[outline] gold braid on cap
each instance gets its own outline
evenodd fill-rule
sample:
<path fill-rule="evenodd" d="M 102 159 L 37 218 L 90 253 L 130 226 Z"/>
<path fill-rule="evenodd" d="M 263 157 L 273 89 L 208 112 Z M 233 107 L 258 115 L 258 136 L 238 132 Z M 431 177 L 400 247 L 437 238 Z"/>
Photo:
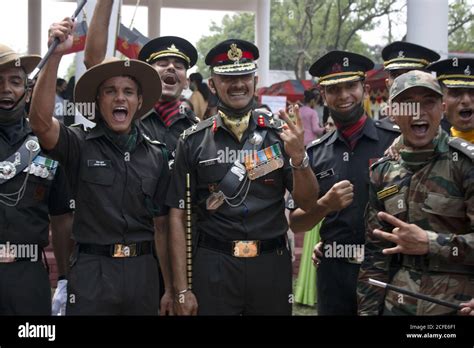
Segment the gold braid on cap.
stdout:
<path fill-rule="evenodd" d="M 415 58 L 398 57 L 384 62 L 384 66 L 386 66 L 392 63 L 397 62 L 410 61 L 415 63 L 419 63 L 425 65 L 427 65 L 431 63 L 425 59 Z"/>
<path fill-rule="evenodd" d="M 178 50 L 166 50 L 162 51 L 156 52 L 150 55 L 148 59 L 146 59 L 146 62 L 149 63 L 155 60 L 165 56 L 175 56 L 184 59 L 188 64 L 189 65 L 191 61 L 190 58 Z"/>
<path fill-rule="evenodd" d="M 349 72 L 341 72 L 335 73 L 321 77 L 319 81 L 320 82 L 321 82 L 325 81 L 334 77 L 341 76 L 354 77 L 356 76 L 363 77 L 365 76 L 365 72 L 361 71 L 353 71 Z"/>
<path fill-rule="evenodd" d="M 442 80 L 456 78 L 461 78 L 465 79 L 474 80 L 474 75 L 455 74 L 446 74 L 444 75 L 440 75 L 438 78 L 438 80 Z"/>

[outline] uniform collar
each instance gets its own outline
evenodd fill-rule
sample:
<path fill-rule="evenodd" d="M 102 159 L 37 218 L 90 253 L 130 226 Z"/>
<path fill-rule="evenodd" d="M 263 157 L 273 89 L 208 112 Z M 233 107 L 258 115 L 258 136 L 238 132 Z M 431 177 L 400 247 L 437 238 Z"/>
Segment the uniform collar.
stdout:
<path fill-rule="evenodd" d="M 364 135 L 373 140 L 377 141 L 379 140 L 379 136 L 378 135 L 377 130 L 373 121 L 370 117 L 367 117 L 367 119 L 364 125 L 363 131 L 363 135 Z M 345 142 L 339 130 L 336 130 L 329 139 L 326 143 L 326 145 L 328 145 L 332 144 L 338 139 L 343 142 Z"/>
<path fill-rule="evenodd" d="M 85 138 L 86 140 L 90 140 L 98 138 L 103 136 L 105 137 L 106 136 L 105 132 L 104 127 L 106 127 L 102 122 L 98 122 L 95 127 L 90 130 L 87 134 Z M 137 146 L 143 139 L 143 138 L 140 126 L 138 120 L 134 121 L 138 129 L 137 140 Z"/>

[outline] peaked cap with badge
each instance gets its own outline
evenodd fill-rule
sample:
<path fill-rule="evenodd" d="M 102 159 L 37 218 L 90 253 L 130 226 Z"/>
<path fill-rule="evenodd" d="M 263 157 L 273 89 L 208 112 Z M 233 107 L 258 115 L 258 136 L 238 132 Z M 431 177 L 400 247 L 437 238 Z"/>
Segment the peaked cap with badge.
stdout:
<path fill-rule="evenodd" d="M 257 71 L 257 65 L 255 62 L 259 57 L 259 50 L 255 45 L 245 40 L 234 39 L 230 39 L 220 43 L 210 50 L 205 59 L 205 63 L 210 67 L 212 72 L 219 75 L 244 75 Z"/>
<path fill-rule="evenodd" d="M 428 66 L 428 69 L 437 73 L 438 81 L 448 88 L 474 88 L 474 58 L 451 58 L 449 59 L 443 60 L 433 63 Z"/>
<path fill-rule="evenodd" d="M 140 51 L 139 54 L 138 59 L 152 65 L 157 60 L 162 58 L 175 57 L 180 58 L 186 62 L 188 70 L 196 64 L 198 55 L 196 48 L 188 41 L 182 38 L 174 36 L 163 36 L 149 41 Z"/>
<path fill-rule="evenodd" d="M 374 68 L 374 63 L 368 58 L 355 53 L 344 51 L 331 51 L 320 58 L 310 67 L 309 72 L 312 76 L 319 78 L 319 84 L 322 86 L 334 85 L 340 83 L 357 81 L 365 79 L 365 73 Z"/>
<path fill-rule="evenodd" d="M 408 70 L 415 69 L 425 69 L 430 63 L 440 59 L 440 55 L 432 50 L 422 46 L 408 42 L 396 41 L 386 46 L 382 51 L 382 57 L 384 61 L 384 66 L 385 70 L 399 70 L 404 69 Z"/>

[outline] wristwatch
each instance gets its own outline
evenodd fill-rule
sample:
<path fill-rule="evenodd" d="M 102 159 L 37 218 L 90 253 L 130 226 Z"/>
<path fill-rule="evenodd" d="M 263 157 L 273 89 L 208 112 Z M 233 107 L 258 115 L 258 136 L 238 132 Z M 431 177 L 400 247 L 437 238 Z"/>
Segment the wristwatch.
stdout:
<path fill-rule="evenodd" d="M 307 153 L 305 151 L 305 155 L 302 162 L 299 166 L 294 166 L 292 163 L 292 159 L 290 158 L 289 162 L 291 167 L 294 169 L 298 170 L 305 169 L 309 166 L 309 157 Z"/>

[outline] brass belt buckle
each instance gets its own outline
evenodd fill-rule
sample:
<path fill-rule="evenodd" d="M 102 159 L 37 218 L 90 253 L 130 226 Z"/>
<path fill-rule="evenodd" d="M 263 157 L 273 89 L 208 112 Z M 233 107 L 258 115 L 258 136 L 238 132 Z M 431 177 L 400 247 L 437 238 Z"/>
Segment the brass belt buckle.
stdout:
<path fill-rule="evenodd" d="M 133 257 L 137 256 L 137 250 L 135 242 L 134 244 L 127 245 L 121 244 L 115 244 L 114 247 L 114 252 L 112 256 L 112 257 L 116 258 Z"/>
<path fill-rule="evenodd" d="M 259 256 L 260 252 L 260 241 L 256 240 L 257 241 L 252 240 L 248 241 L 233 241 L 232 256 L 237 257 L 247 258 Z"/>

